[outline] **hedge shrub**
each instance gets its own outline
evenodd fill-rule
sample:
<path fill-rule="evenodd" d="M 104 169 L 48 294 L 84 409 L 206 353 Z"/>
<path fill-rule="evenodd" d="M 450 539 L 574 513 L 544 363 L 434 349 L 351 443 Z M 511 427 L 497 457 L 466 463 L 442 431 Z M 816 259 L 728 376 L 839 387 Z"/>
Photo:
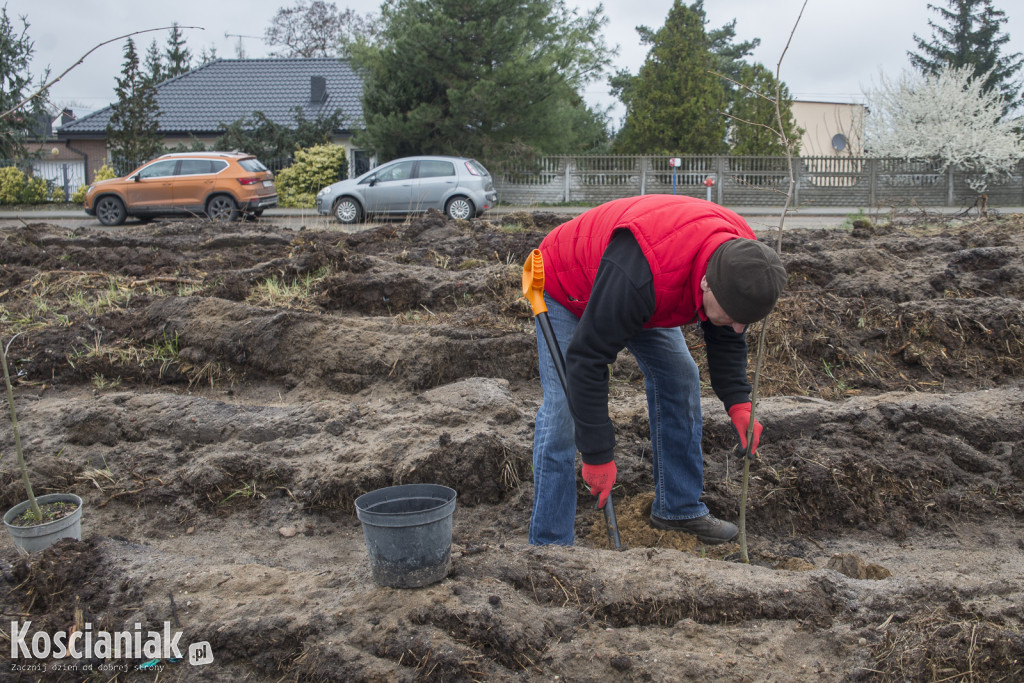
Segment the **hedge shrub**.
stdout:
<path fill-rule="evenodd" d="M 0 205 L 40 204 L 54 201 L 63 202 L 64 197 L 62 188 L 52 186 L 43 178 L 27 175 L 17 167 L 9 166 L 0 168 Z"/>
<path fill-rule="evenodd" d="M 48 202 L 48 188 L 47 183 L 44 179 L 37 177 L 31 176 L 26 178 L 24 189 L 22 190 L 21 201 L 22 204 L 39 204 Z"/>
<path fill-rule="evenodd" d="M 97 170 L 94 176 L 94 183 L 99 181 L 118 177 L 116 173 L 107 162 L 101 168 Z M 82 185 L 72 194 L 71 201 L 79 204 L 83 204 L 88 187 L 88 185 Z"/>
<path fill-rule="evenodd" d="M 320 189 L 347 177 L 347 160 L 345 149 L 340 145 L 325 144 L 297 150 L 295 154 L 295 162 L 290 166 L 280 171 L 275 177 L 279 198 L 279 205 L 283 207 L 296 208 L 312 208 L 315 204 L 315 196 Z"/>
<path fill-rule="evenodd" d="M 8 205 L 21 203 L 21 199 L 26 185 L 26 179 L 24 173 L 19 169 L 12 166 L 0 168 L 0 204 Z"/>

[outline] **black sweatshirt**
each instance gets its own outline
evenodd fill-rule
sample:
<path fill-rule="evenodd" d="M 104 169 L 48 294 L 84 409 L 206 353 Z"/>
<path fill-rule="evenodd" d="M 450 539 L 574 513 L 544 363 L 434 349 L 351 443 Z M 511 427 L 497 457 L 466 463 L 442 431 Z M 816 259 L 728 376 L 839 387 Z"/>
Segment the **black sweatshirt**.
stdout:
<path fill-rule="evenodd" d="M 575 441 L 585 463 L 595 465 L 610 462 L 613 458 L 615 440 L 614 429 L 608 414 L 608 366 L 614 362 L 618 354 L 653 315 L 656 305 L 651 269 L 632 232 L 624 229 L 615 232 L 602 257 L 589 300 L 566 353 L 568 396 L 575 423 Z M 731 328 L 716 326 L 707 321 L 701 321 L 712 388 L 727 409 L 738 403 L 749 402 L 751 387 L 747 378 L 747 348 L 745 333 L 737 334 Z"/>

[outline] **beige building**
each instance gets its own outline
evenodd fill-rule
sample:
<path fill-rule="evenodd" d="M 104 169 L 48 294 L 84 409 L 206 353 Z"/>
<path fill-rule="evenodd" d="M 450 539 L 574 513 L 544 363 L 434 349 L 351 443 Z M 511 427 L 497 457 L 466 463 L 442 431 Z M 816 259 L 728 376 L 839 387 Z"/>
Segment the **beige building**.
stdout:
<path fill-rule="evenodd" d="M 864 127 L 867 108 L 861 104 L 814 101 L 796 101 L 792 101 L 792 111 L 795 123 L 805 131 L 801 139 L 800 155 L 804 157 L 811 156 L 862 156 L 864 152 Z"/>

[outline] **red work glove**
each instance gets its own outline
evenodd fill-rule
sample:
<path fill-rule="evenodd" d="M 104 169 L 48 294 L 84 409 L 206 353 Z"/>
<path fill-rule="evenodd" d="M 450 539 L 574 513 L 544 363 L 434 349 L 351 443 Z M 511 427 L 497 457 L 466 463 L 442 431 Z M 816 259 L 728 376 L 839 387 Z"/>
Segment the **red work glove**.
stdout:
<path fill-rule="evenodd" d="M 598 503 L 598 508 L 603 508 L 605 504 L 616 479 L 617 470 L 614 460 L 610 462 L 598 465 L 589 465 L 584 463 L 582 467 L 582 476 L 586 484 L 590 486 L 591 494 L 599 496 Z"/>
<path fill-rule="evenodd" d="M 736 404 L 729 408 L 728 412 L 730 416 L 732 423 L 739 436 L 740 446 L 745 451 L 747 444 L 747 436 L 751 415 L 751 402 Z M 759 443 L 759 439 L 763 429 L 762 424 L 755 419 L 753 433 L 753 442 L 750 451 L 751 455 L 756 454 Z"/>

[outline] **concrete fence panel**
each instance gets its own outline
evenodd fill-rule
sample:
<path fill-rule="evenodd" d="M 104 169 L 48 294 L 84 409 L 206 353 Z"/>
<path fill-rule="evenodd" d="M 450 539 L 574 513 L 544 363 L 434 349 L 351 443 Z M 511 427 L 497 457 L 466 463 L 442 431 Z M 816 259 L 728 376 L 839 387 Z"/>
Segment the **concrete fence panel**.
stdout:
<path fill-rule="evenodd" d="M 495 173 L 495 185 L 500 203 L 529 205 L 550 204 L 598 204 L 617 198 L 647 194 L 677 194 L 711 199 L 719 203 L 740 206 L 781 206 L 785 200 L 791 174 L 795 182 L 791 206 L 850 206 L 874 208 L 912 206 L 969 206 L 979 198 L 970 181 L 976 177 L 958 168 L 946 168 L 938 161 L 883 158 L 830 156 L 793 158 L 771 157 L 682 155 L 678 157 L 621 155 L 545 156 Z M 1024 161 L 1020 161 L 1010 176 L 989 182 L 986 191 L 989 206 L 1024 205 Z M 705 181 L 714 180 L 710 193 Z"/>

